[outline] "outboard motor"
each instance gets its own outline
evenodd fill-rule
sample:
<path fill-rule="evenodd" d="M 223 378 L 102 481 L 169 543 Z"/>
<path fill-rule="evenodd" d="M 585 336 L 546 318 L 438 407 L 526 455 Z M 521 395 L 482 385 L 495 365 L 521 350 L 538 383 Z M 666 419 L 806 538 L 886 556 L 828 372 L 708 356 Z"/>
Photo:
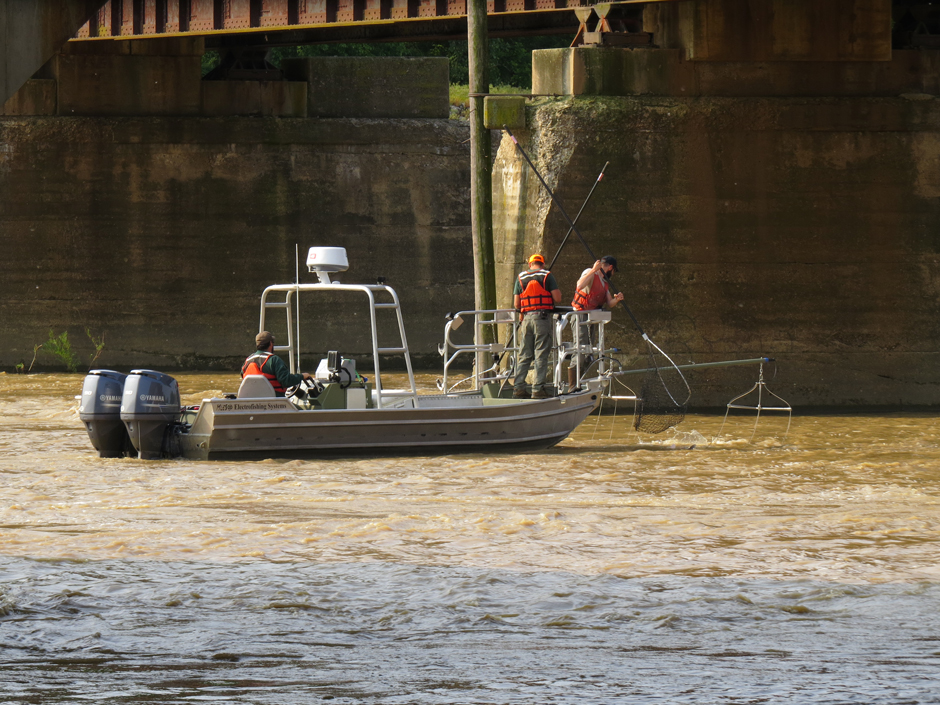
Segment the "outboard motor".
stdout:
<path fill-rule="evenodd" d="M 178 384 L 171 376 L 153 370 L 132 370 L 125 381 L 120 413 L 120 417 L 126 427 L 132 443 L 140 459 L 160 459 L 164 453 L 164 438 L 168 427 L 179 419 L 181 408 Z"/>
<path fill-rule="evenodd" d="M 115 371 L 92 369 L 84 379 L 81 400 L 79 407 L 79 417 L 84 424 L 94 448 L 99 451 L 99 457 L 120 457 L 133 453 L 134 449 L 131 443 L 126 426 L 121 419 L 121 404 L 126 375 Z"/>

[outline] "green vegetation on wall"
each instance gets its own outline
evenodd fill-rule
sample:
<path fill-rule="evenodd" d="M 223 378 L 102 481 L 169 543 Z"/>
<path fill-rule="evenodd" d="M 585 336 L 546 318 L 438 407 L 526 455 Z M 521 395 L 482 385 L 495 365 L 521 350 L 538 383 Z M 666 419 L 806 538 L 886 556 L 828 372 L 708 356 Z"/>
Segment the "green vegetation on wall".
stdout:
<path fill-rule="evenodd" d="M 31 371 L 38 355 L 41 351 L 57 359 L 71 373 L 77 372 L 82 357 L 74 349 L 67 330 L 58 335 L 50 328 L 47 341 L 33 346 L 33 358 L 27 369 L 25 362 L 17 363 L 14 370 L 18 373 L 27 373 Z M 89 328 L 85 326 L 85 333 L 95 350 L 88 356 L 88 364 L 89 370 L 101 354 L 105 346 L 103 335 L 96 337 Z"/>

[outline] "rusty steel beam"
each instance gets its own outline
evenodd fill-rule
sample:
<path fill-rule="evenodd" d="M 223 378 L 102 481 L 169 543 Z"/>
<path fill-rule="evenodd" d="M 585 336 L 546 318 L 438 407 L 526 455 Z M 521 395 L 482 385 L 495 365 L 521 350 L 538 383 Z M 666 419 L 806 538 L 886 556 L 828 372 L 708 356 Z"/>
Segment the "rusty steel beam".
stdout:
<path fill-rule="evenodd" d="M 367 22 L 326 24 L 285 29 L 279 28 L 270 30 L 239 33 L 218 33 L 205 35 L 205 47 L 209 49 L 255 46 L 294 46 L 310 44 L 349 43 L 364 43 L 465 40 L 467 36 L 467 17 L 450 17 L 376 23 Z M 488 16 L 489 37 L 515 37 L 533 35 L 574 35 L 578 27 L 578 20 L 572 12 L 555 12 L 536 17 L 531 13 L 506 13 Z"/>
<path fill-rule="evenodd" d="M 78 32 L 75 39 L 135 38 L 204 35 L 208 46 L 248 44 L 290 44 L 344 41 L 382 41 L 439 40 L 466 36 L 466 0 L 107 0 L 103 7 Z M 592 0 L 487 0 L 487 13 L 492 36 L 512 36 L 569 32 L 579 27 L 573 9 L 593 6 Z M 669 1 L 675 0 L 622 0 L 622 4 Z"/>

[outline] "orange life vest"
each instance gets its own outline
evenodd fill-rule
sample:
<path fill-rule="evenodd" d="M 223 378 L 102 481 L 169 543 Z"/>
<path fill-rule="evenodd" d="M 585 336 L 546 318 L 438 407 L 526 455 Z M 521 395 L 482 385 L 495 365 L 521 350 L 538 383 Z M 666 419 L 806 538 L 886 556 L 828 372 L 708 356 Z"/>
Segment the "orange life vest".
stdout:
<path fill-rule="evenodd" d="M 276 393 L 283 396 L 286 391 L 275 375 L 265 371 L 264 368 L 267 362 L 273 357 L 273 353 L 263 351 L 259 351 L 248 357 L 243 365 L 241 374 L 242 378 L 249 375 L 262 375 L 270 382 Z"/>
<path fill-rule="evenodd" d="M 607 300 L 608 288 L 608 282 L 604 276 L 598 272 L 595 272 L 589 291 L 586 295 L 581 289 L 577 289 L 571 306 L 576 310 L 593 310 L 602 308 Z"/>
<path fill-rule="evenodd" d="M 520 300 L 520 311 L 524 313 L 541 310 L 552 310 L 555 306 L 554 300 L 551 293 L 545 288 L 545 283 L 550 272 L 543 269 L 532 271 L 524 271 L 519 274 L 519 280 L 521 289 Z"/>

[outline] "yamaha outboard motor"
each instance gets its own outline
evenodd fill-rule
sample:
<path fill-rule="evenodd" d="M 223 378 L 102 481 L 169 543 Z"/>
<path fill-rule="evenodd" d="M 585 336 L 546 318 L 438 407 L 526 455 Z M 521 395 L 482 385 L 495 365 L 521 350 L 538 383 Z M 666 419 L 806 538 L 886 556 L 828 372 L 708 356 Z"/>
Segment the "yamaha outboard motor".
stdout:
<path fill-rule="evenodd" d="M 101 457 L 121 457 L 125 455 L 135 454 L 125 425 L 121 419 L 121 404 L 126 375 L 114 371 L 97 369 L 89 371 L 84 380 L 79 411 L 79 417 L 84 424 L 93 445 Z"/>
<path fill-rule="evenodd" d="M 132 370 L 125 382 L 120 415 L 140 459 L 158 459 L 164 456 L 164 438 L 168 427 L 178 420 L 181 410 L 179 390 L 177 381 L 166 374 L 150 370 Z"/>

